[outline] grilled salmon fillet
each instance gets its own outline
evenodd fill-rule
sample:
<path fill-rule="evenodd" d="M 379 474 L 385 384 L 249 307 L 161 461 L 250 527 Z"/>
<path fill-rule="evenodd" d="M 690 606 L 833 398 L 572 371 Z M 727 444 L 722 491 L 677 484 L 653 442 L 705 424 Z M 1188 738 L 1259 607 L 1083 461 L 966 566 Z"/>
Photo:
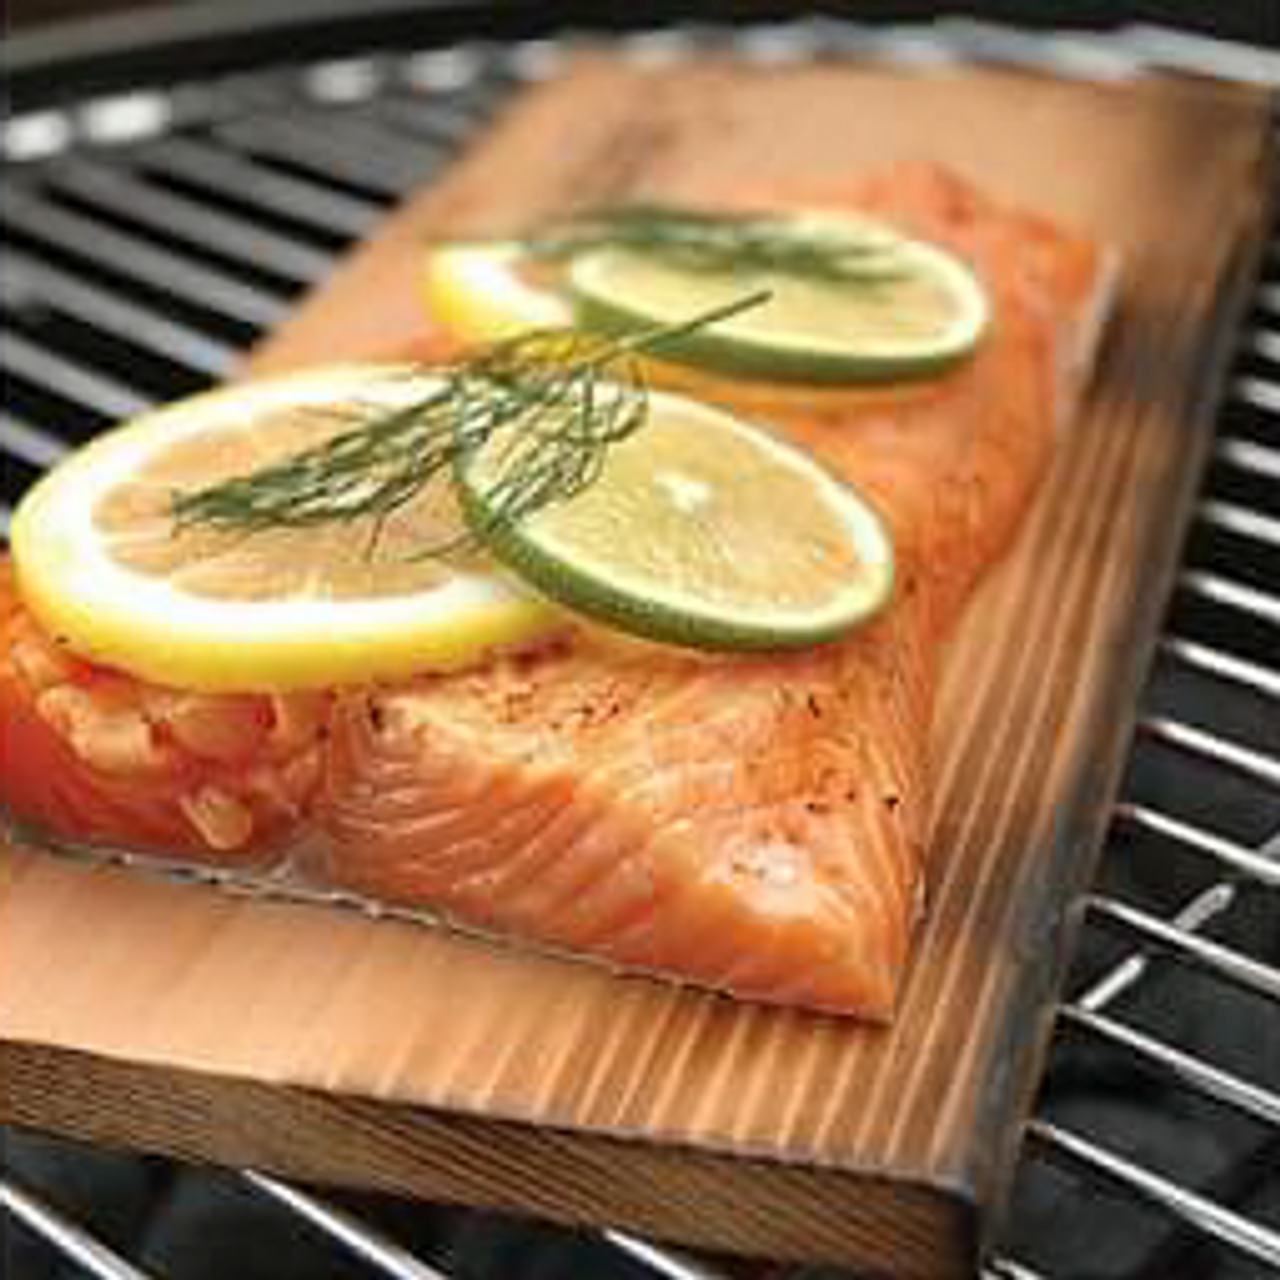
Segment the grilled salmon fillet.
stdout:
<path fill-rule="evenodd" d="M 932 166 L 904 166 L 855 185 L 786 193 L 785 202 L 862 208 L 962 253 L 977 269 L 994 300 L 994 331 L 971 366 L 921 388 L 802 397 L 759 414 L 867 494 L 890 523 L 898 562 L 897 598 L 885 616 L 848 641 L 785 657 L 703 659 L 655 648 L 621 648 L 585 630 L 549 649 L 461 675 L 427 678 L 341 700 L 320 817 L 330 837 L 320 873 L 327 882 L 384 900 L 427 904 L 458 920 L 631 968 L 667 974 L 748 997 L 876 1018 L 891 1015 L 923 897 L 924 842 L 929 800 L 928 729 L 946 640 L 983 571 L 1008 547 L 1051 456 L 1058 423 L 1078 384 L 1105 274 L 1096 248 L 1028 215 L 1001 208 L 957 177 Z"/>
<path fill-rule="evenodd" d="M 42 739 L 57 785 L 11 770 L 0 781 L 0 801 L 61 835 L 174 849 L 188 856 L 240 858 L 257 836 L 293 843 L 298 867 L 309 880 L 550 948 L 759 999 L 878 1019 L 891 1017 L 923 900 L 931 712 L 947 640 L 981 577 L 1010 544 L 1052 455 L 1058 426 L 1081 384 L 1106 294 L 1106 272 L 1097 247 L 1034 216 L 999 205 L 953 174 L 931 165 L 904 165 L 855 183 L 781 192 L 737 192 L 725 203 L 860 208 L 965 255 L 990 291 L 995 324 L 974 361 L 924 386 L 778 398 L 756 414 L 823 460 L 876 503 L 895 537 L 898 577 L 893 607 L 851 639 L 787 656 L 711 657 L 617 641 L 586 628 L 462 673 L 425 676 L 400 685 L 342 691 L 307 706 L 302 736 L 281 735 L 300 715 L 285 702 L 222 695 L 205 721 L 245 726 L 249 738 L 212 765 L 162 721 L 153 692 L 122 696 L 127 677 L 48 673 L 56 660 L 0 574 L 0 723 L 16 760 L 24 734 Z M 94 735 L 113 722 L 94 710 L 92 691 L 106 687 L 146 743 L 166 747 L 169 774 L 102 759 Z M 398 317 L 374 333 L 369 356 L 441 350 Z M 79 720 L 47 714 L 60 680 L 79 689 Z M 156 795 L 180 793 L 158 819 Z"/>

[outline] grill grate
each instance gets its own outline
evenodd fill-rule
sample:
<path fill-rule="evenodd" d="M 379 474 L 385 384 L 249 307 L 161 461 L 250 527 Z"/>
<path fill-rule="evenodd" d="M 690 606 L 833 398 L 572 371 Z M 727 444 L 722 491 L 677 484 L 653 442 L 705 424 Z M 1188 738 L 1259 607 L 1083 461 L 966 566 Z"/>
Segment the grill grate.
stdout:
<path fill-rule="evenodd" d="M 1139 717 L 1137 740 L 1097 886 L 1083 905 L 1087 924 L 1038 1115 L 1031 1121 L 1009 1226 L 986 1280 L 1034 1280 L 1055 1275 L 1232 1276 L 1280 1273 L 1280 834 L 1280 685 L 1280 235 L 1276 237 L 1222 413 L 1217 447 Z M 0 281 L 0 365 L 7 393 L 0 419 L 0 527 L 23 489 L 68 448 L 117 418 L 214 381 L 403 191 L 431 176 L 483 123 L 513 85 L 548 73 L 573 38 L 464 46 L 272 69 L 15 116 L 3 128 L 5 265 Z M 685 28 L 641 32 L 624 38 L 636 58 L 672 59 L 701 40 L 728 40 L 762 62 L 853 53 L 919 61 L 969 57 L 1046 65 L 1062 74 L 1119 77 L 1152 61 L 1280 85 L 1280 61 L 1262 52 L 1152 29 L 1044 38 L 958 21 L 916 29 L 814 20 L 728 30 Z M 364 1213 L 247 1170 L 241 1186 L 302 1221 L 373 1274 L 411 1280 L 480 1273 L 463 1255 L 472 1214 L 456 1213 L 451 1245 L 417 1257 Z M 147 1276 L 43 1197 L 8 1175 L 0 1177 L 0 1207 L 93 1277 L 134 1280 Z M 612 1232 L 593 1241 L 615 1274 L 703 1280 L 726 1274 L 703 1261 Z M 1179 1142 L 1154 1147 L 1117 1123 L 1114 1108 L 1091 1113 L 1075 1105 L 1081 1079 L 1123 1079 L 1138 1111 L 1177 1129 Z M 1101 1257 L 1091 1230 L 1067 1248 L 1081 1199 L 1106 1222 L 1121 1213 L 1121 1259 Z M 1213 1004 L 1214 1039 L 1185 1010 Z M 1247 1029 L 1239 1045 L 1216 1036 L 1227 1016 Z M 1219 1157 L 1205 1161 L 1203 1132 Z"/>

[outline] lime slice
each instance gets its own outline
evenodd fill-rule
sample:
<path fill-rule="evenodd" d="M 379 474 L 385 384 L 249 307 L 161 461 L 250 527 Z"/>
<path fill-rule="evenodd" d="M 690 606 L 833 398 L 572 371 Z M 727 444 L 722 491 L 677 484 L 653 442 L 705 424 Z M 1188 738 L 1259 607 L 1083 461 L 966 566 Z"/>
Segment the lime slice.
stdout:
<path fill-rule="evenodd" d="M 745 377 L 814 384 L 882 382 L 937 376 L 965 359 L 974 351 L 988 322 L 988 306 L 983 288 L 962 260 L 936 246 L 902 236 L 887 227 L 857 217 L 813 214 L 797 215 L 793 223 L 807 232 L 871 249 L 863 278 L 831 281 L 779 271 L 732 272 L 693 269 L 634 248 L 603 247 L 586 251 L 569 262 L 565 288 L 575 305 L 575 321 L 580 327 L 622 335 L 660 324 L 670 324 L 762 288 L 774 294 L 768 304 L 665 345 L 656 355 Z"/>
<path fill-rule="evenodd" d="M 836 637 L 876 614 L 889 600 L 893 577 L 892 547 L 886 528 L 867 502 L 809 455 L 744 420 L 678 395 L 653 393 L 645 426 L 609 450 L 597 481 L 570 501 L 542 509 L 517 524 L 495 517 L 493 494 L 503 469 L 504 444 L 498 436 L 459 465 L 458 478 L 462 513 L 493 556 L 534 587 L 564 606 L 636 636 L 699 648 L 770 651 L 805 646 Z"/>

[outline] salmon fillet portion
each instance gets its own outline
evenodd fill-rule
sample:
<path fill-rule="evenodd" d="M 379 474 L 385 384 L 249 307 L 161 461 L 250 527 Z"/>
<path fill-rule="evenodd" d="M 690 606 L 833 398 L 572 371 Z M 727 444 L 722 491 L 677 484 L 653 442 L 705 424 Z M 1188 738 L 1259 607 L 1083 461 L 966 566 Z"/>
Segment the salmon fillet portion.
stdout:
<path fill-rule="evenodd" d="M 707 656 L 617 640 L 583 627 L 534 652 L 508 655 L 466 672 L 293 699 L 167 691 L 72 658 L 40 632 L 0 567 L 0 805 L 58 838 L 253 868 L 290 853 L 309 882 L 435 913 L 461 925 L 758 999 L 877 1019 L 891 1017 L 923 904 L 931 713 L 947 639 L 984 572 L 1009 547 L 1053 452 L 1057 425 L 1081 380 L 1106 279 L 1095 247 L 1029 215 L 1002 207 L 947 171 L 919 164 L 824 189 L 734 193 L 736 203 L 857 207 L 955 249 L 972 262 L 993 299 L 994 326 L 968 366 L 932 383 L 891 389 L 797 392 L 761 411 L 746 388 L 744 405 L 862 489 L 887 518 L 897 549 L 896 597 L 884 615 L 846 641 L 784 656 Z M 393 306 L 378 337 L 382 355 L 443 347 Z"/>
<path fill-rule="evenodd" d="M 946 641 L 980 577 L 1010 544 L 1052 455 L 1058 422 L 1080 378 L 1105 276 L 1097 249 L 1035 217 L 1000 207 L 960 179 L 932 166 L 909 166 L 852 185 L 788 194 L 783 202 L 862 207 L 966 255 L 994 299 L 994 328 L 972 364 L 932 384 L 889 391 L 830 393 L 760 416 L 831 465 L 877 504 L 893 529 L 898 559 L 896 598 L 887 614 L 845 642 L 787 656 L 702 658 L 656 648 L 616 645 L 584 629 L 535 654 L 510 657 L 477 670 L 344 696 L 337 705 L 327 781 L 316 815 L 326 834 L 313 875 L 361 895 L 430 909 L 463 924 L 752 998 L 880 1019 L 891 1017 L 921 908 L 929 790 L 928 729 Z M 401 350 L 411 335 L 387 332 L 387 350 Z"/>

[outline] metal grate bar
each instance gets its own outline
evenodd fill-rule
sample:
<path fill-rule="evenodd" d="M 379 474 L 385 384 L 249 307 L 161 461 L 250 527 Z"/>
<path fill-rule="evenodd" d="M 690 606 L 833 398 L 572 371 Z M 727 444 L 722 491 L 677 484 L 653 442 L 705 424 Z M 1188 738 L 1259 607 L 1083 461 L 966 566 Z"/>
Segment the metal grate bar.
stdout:
<path fill-rule="evenodd" d="M 1238 380 L 1233 389 L 1236 396 L 1246 403 L 1270 413 L 1280 413 L 1280 384 L 1255 377 L 1246 377 Z"/>
<path fill-rule="evenodd" d="M 1143 978 L 1159 955 L 1157 950 L 1140 950 L 1129 955 L 1101 978 L 1096 981 L 1074 1002 L 1077 1007 L 1088 1010 L 1100 1010 L 1130 990 Z M 1171 923 L 1179 929 L 1195 932 L 1222 915 L 1234 904 L 1236 893 L 1230 885 L 1216 884 L 1193 898 L 1172 919 Z"/>
<path fill-rule="evenodd" d="M 1280 1097 L 1103 1014 L 1102 1010 L 1132 989 L 1164 953 L 1154 948 L 1129 954 L 1070 1004 L 1058 1010 L 1064 1022 L 1124 1049 L 1150 1068 L 1172 1075 L 1184 1086 L 1268 1124 L 1280 1124 Z M 1182 1222 L 1228 1244 L 1253 1252 L 1252 1245 L 1280 1252 L 1280 1236 L 1228 1210 L 1230 1235 L 1223 1235 L 1212 1225 L 1206 1225 L 1203 1198 L 1184 1199 L 1180 1186 L 1097 1146 L 1090 1139 L 1032 1120 L 1030 1133 L 1054 1145 L 1056 1152 L 1107 1176 L 1138 1198 L 1157 1204 Z M 1177 913 L 1170 925 L 1189 937 L 1225 913 L 1236 900 L 1236 887 L 1222 882 L 1198 894 Z M 1280 833 L 1257 851 L 1256 857 L 1268 862 L 1280 859 Z M 1242 1232 L 1249 1244 L 1241 1247 L 1234 1237 Z M 987 1273 L 983 1280 L 999 1280 L 1001 1272 Z M 1016 1269 L 1002 1275 L 1017 1277 Z M 1211 1217 L 1218 1206 L 1208 1205 Z"/>
<path fill-rule="evenodd" d="M 1275 449 L 1248 441 L 1228 438 L 1221 441 L 1216 450 L 1217 457 L 1230 465 L 1266 479 L 1280 480 L 1280 449 Z"/>
<path fill-rule="evenodd" d="M 1239 611 L 1270 623 L 1280 624 L 1280 596 L 1239 583 L 1222 575 L 1198 571 L 1181 574 L 1177 584 L 1184 592 Z"/>
<path fill-rule="evenodd" d="M 1155 24 L 1138 23 L 1125 28 L 1121 37 L 1138 51 L 1149 64 L 1169 67 L 1272 87 L 1280 86 L 1280 53 L 1216 37 Z"/>
<path fill-rule="evenodd" d="M 601 1233 L 602 1237 L 611 1243 L 633 1260 L 640 1262 L 665 1280 L 726 1280 L 724 1273 L 713 1269 L 704 1262 L 681 1250 L 668 1246 L 656 1246 L 646 1241 L 621 1232 L 608 1230 Z"/>
<path fill-rule="evenodd" d="M 331 134 L 343 147 L 377 157 L 390 171 L 402 174 L 402 180 L 410 184 L 417 183 L 436 166 L 454 156 L 461 141 L 461 136 L 451 136 L 446 133 L 431 136 L 413 135 L 391 127 L 378 117 L 377 106 L 375 102 L 344 113 L 338 128 Z M 327 130 L 331 123 L 327 117 L 321 116 Z"/>
<path fill-rule="evenodd" d="M 1169 637 L 1160 644 L 1160 653 L 1181 665 L 1272 700 L 1280 700 L 1280 669 L 1269 669 L 1224 653 L 1214 648 L 1177 637 Z"/>
<path fill-rule="evenodd" d="M 58 437 L 30 425 L 14 417 L 8 410 L 0 408 L 0 450 L 18 458 L 36 468 L 44 469 L 53 465 L 69 452 L 70 446 Z"/>
<path fill-rule="evenodd" d="M 1264 515 L 1240 505 L 1219 500 L 1205 502 L 1198 510 L 1199 518 L 1212 527 L 1228 532 L 1270 548 L 1280 549 L 1280 519 Z"/>
<path fill-rule="evenodd" d="M 1208 1236 L 1265 1263 L 1280 1267 L 1280 1234 L 1265 1227 L 1125 1157 L 1048 1122 L 1034 1119 L 1027 1128 L 1027 1137 L 1039 1143 L 1055 1155 L 1103 1180 L 1114 1183 L 1132 1195 L 1170 1211 Z"/>
<path fill-rule="evenodd" d="M 1118 900 L 1092 895 L 1086 899 L 1086 907 L 1093 918 L 1115 925 L 1146 943 L 1163 947 L 1169 956 L 1191 963 L 1241 987 L 1275 1001 L 1280 1001 L 1280 971 L 1225 945 L 1208 939 L 1132 905 Z"/>
<path fill-rule="evenodd" d="M 154 136 L 172 124 L 173 104 L 170 96 L 158 90 L 138 90 L 134 89 L 90 99 L 77 109 L 77 125 L 89 141 L 111 144 L 129 143 Z"/>
<path fill-rule="evenodd" d="M 381 121 L 440 146 L 456 147 L 462 143 L 476 127 L 477 122 L 473 116 L 429 97 L 415 96 L 382 97 L 370 104 L 369 110 Z"/>
<path fill-rule="evenodd" d="M 1122 1048 L 1149 1068 L 1172 1077 L 1190 1089 L 1269 1125 L 1280 1127 L 1280 1096 L 1172 1046 L 1166 1042 L 1105 1015 L 1074 1005 L 1066 1005 L 1059 1010 L 1059 1017 L 1065 1025 L 1087 1033 L 1114 1046 Z"/>
<path fill-rule="evenodd" d="M 438 148 L 429 155 L 409 156 L 407 143 L 401 151 L 381 135 L 379 145 L 364 145 L 348 140 L 318 113 L 307 120 L 284 118 L 229 124 L 218 129 L 217 135 L 223 143 L 243 152 L 271 159 L 392 198 L 424 178 L 444 157 Z"/>
<path fill-rule="evenodd" d="M 54 110 L 23 113 L 0 122 L 0 156 L 6 161 L 26 161 L 42 159 L 62 152 L 68 145 L 71 133 L 71 123 L 66 113 Z"/>
<path fill-rule="evenodd" d="M 331 255 L 196 201 L 168 193 L 121 170 L 85 163 L 54 172 L 48 184 L 53 192 L 72 196 L 80 201 L 136 225 L 228 257 L 296 284 L 310 284 L 332 268 Z"/>
<path fill-rule="evenodd" d="M 268 327 L 283 319 L 288 309 L 288 301 L 182 255 L 156 246 L 136 236 L 113 229 L 88 216 L 66 210 L 48 200 L 27 192 L 9 190 L 0 197 L 0 213 L 8 225 L 43 243 L 55 242 L 61 250 L 74 250 L 78 246 L 92 246 L 95 261 L 139 283 L 256 329 Z"/>
<path fill-rule="evenodd" d="M 20 305 L 25 297 L 39 298 L 41 305 L 55 309 L 69 317 L 125 337 L 131 344 L 165 357 L 186 368 L 211 377 L 225 376 L 238 360 L 238 350 L 156 310 L 127 299 L 18 250 L 5 251 L 5 274 L 0 279 L 0 297 L 7 305 L 15 301 Z"/>
<path fill-rule="evenodd" d="M 983 1280 L 1048 1280 L 1042 1273 L 1024 1265 L 1007 1259 L 996 1259 L 989 1263 L 982 1271 Z"/>
<path fill-rule="evenodd" d="M 147 149 L 138 159 L 150 170 L 214 192 L 227 191 L 267 212 L 342 237 L 358 237 L 368 230 L 385 212 L 384 205 L 333 189 L 319 182 L 289 175 L 210 142 L 175 136 Z"/>
<path fill-rule="evenodd" d="M 399 65 L 399 79 L 423 93 L 447 95 L 451 98 L 464 98 L 472 93 L 497 91 L 502 84 L 483 49 L 475 42 L 412 52 Z"/>
<path fill-rule="evenodd" d="M 1136 725 L 1143 736 L 1211 764 L 1275 789 L 1280 789 L 1280 759 L 1239 745 L 1220 736 L 1168 717 L 1143 717 Z"/>
<path fill-rule="evenodd" d="M 98 1280 L 152 1280 L 146 1274 L 122 1258 L 45 1200 L 20 1187 L 7 1177 L 0 1177 L 0 1208 L 7 1210 L 34 1232 Z"/>
<path fill-rule="evenodd" d="M 365 101 L 379 91 L 388 73 L 388 68 L 382 60 L 371 56 L 351 56 L 325 61 L 308 68 L 303 77 L 305 91 L 311 96 L 328 103 L 348 103 Z"/>
<path fill-rule="evenodd" d="M 1258 328 L 1252 334 L 1249 340 L 1249 349 L 1255 354 L 1272 363 L 1280 362 L 1280 332 L 1264 328 Z"/>
<path fill-rule="evenodd" d="M 0 332 L 0 367 L 37 383 L 56 386 L 70 398 L 107 418 L 126 418 L 145 410 L 153 401 L 112 377 L 39 345 L 5 326 Z"/>
<path fill-rule="evenodd" d="M 1131 78 L 1141 70 L 1141 59 L 1129 52 L 1122 40 L 1115 36 L 1099 37 L 1087 32 L 1063 33 L 1048 43 L 1032 31 L 1010 33 L 999 24 L 966 18 L 937 20 L 936 28 L 946 39 L 948 48 L 961 50 L 973 58 L 1005 65 L 1030 66 L 1058 75 L 1110 80 Z"/>
<path fill-rule="evenodd" d="M 1074 1002 L 1075 1007 L 1093 1012 L 1101 1011 L 1137 984 L 1148 970 L 1154 956 L 1152 952 L 1140 951 L 1128 956 L 1100 978 L 1094 981 Z M 1178 911 L 1170 923 L 1178 929 L 1190 933 L 1197 932 L 1227 911 L 1236 899 L 1236 888 L 1228 883 L 1218 883 L 1199 893 Z M 1269 860 L 1280 860 L 1280 834 L 1258 849 L 1259 856 Z"/>
<path fill-rule="evenodd" d="M 1150 807 L 1129 803 L 1117 805 L 1115 816 L 1117 820 L 1183 848 L 1209 857 L 1234 874 L 1250 878 L 1268 887 L 1280 889 L 1280 862 L 1245 847 L 1233 841 L 1187 822 L 1176 819 Z"/>
<path fill-rule="evenodd" d="M 369 100 L 374 102 L 394 100 L 406 93 L 439 103 L 452 117 L 468 119 L 473 129 L 489 117 L 496 103 L 520 80 L 531 78 L 515 65 L 521 61 L 522 52 L 535 47 L 544 50 L 552 61 L 563 56 L 572 37 L 562 31 L 544 39 L 534 39 L 515 44 L 473 42 L 422 51 L 397 60 L 386 69 L 381 91 Z"/>
<path fill-rule="evenodd" d="M 449 1280 L 443 1273 L 424 1263 L 399 1245 L 347 1213 L 314 1196 L 267 1176 L 250 1171 L 242 1171 L 241 1176 L 264 1194 L 295 1212 L 330 1238 L 393 1280 Z"/>

